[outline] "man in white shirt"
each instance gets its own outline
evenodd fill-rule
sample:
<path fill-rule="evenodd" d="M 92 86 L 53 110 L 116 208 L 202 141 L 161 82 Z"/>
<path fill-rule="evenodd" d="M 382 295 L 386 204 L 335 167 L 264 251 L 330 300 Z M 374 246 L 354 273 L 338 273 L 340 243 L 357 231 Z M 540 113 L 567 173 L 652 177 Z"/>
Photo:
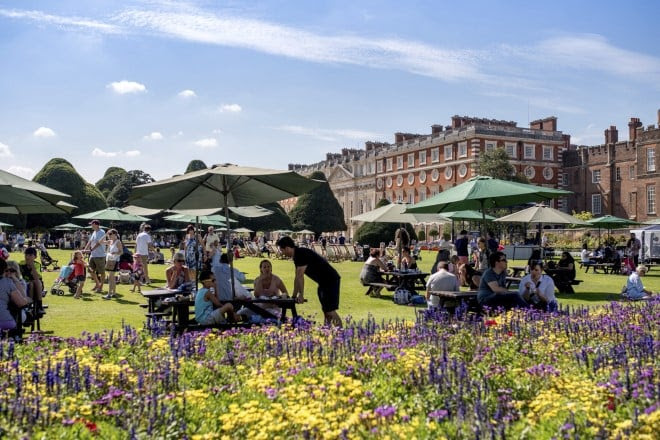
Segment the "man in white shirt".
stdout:
<path fill-rule="evenodd" d="M 106 257 L 105 246 L 103 243 L 105 236 L 105 231 L 100 228 L 100 220 L 92 220 L 90 223 L 93 231 L 89 238 L 89 240 L 85 246 L 84 250 L 90 252 L 90 256 L 88 266 L 88 270 L 92 278 L 95 282 L 94 292 L 100 293 L 102 292 L 105 275 L 105 269 Z"/>
<path fill-rule="evenodd" d="M 453 274 L 447 271 L 448 266 L 448 262 L 444 261 L 439 261 L 437 268 L 438 270 L 429 277 L 426 287 L 426 297 L 429 307 L 438 307 L 439 303 L 439 296 L 431 295 L 430 291 L 460 291 L 457 277 Z"/>
<path fill-rule="evenodd" d="M 138 234 L 136 238 L 136 252 L 140 257 L 142 264 L 144 272 L 145 284 L 151 284 L 148 268 L 149 256 L 149 251 L 154 249 L 151 236 L 150 237 L 151 226 L 147 224 L 143 227 L 143 231 Z"/>
<path fill-rule="evenodd" d="M 212 245 L 216 242 L 220 243 L 219 236 L 214 232 L 214 228 L 213 226 L 209 226 L 208 228 L 208 232 L 204 239 L 205 247 L 206 251 L 211 251 L 212 249 Z"/>

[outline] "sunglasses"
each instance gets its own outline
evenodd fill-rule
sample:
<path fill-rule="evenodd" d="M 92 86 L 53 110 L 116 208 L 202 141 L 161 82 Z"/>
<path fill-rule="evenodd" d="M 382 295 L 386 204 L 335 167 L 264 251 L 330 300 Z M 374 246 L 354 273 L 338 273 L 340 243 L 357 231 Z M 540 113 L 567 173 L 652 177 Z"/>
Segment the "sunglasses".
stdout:
<path fill-rule="evenodd" d="M 10 272 L 15 273 L 17 272 L 16 269 L 11 268 L 7 268 L 6 270 L 5 268 L 5 272 Z"/>
<path fill-rule="evenodd" d="M 174 261 L 179 262 L 182 263 L 186 261 L 182 259 L 178 259 Z"/>
<path fill-rule="evenodd" d="M 503 259 L 497 260 L 500 262 L 507 262 L 507 259 L 505 258 Z"/>

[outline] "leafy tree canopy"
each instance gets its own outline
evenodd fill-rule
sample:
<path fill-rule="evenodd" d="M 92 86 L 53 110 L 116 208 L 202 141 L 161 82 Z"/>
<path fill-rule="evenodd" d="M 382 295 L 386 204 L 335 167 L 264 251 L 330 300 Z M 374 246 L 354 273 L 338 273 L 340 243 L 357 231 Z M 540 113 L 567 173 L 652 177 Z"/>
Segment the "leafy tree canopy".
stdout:
<path fill-rule="evenodd" d="M 33 181 L 71 195 L 72 197 L 66 201 L 79 207 L 69 215 L 37 214 L 28 216 L 27 227 L 43 227 L 47 228 L 70 221 L 70 217 L 77 215 L 102 209 L 106 207 L 105 199 L 100 191 L 93 185 L 85 181 L 69 162 L 60 158 L 54 158 L 44 165 L 44 166 L 34 177 Z"/>
<path fill-rule="evenodd" d="M 108 206 L 121 207 L 126 205 L 133 187 L 139 185 L 153 182 L 155 181 L 149 174 L 139 170 L 130 170 L 125 175 L 120 178 L 116 185 L 109 194 L 107 198 Z"/>
<path fill-rule="evenodd" d="M 199 160 L 192 160 L 188 165 L 185 171 L 185 173 L 190 173 L 188 172 L 196 171 L 208 168 L 206 164 L 203 161 Z"/>
<path fill-rule="evenodd" d="M 318 171 L 313 173 L 310 177 L 312 179 L 325 181 L 324 183 L 312 191 L 299 197 L 296 204 L 289 214 L 294 230 L 308 229 L 314 231 L 317 236 L 323 232 L 342 231 L 348 229 L 344 220 L 344 212 L 331 190 L 323 173 Z"/>
<path fill-rule="evenodd" d="M 94 185 L 99 189 L 106 199 L 110 193 L 116 187 L 118 183 L 128 172 L 122 168 L 118 167 L 111 167 L 106 170 L 104 176 Z"/>
<path fill-rule="evenodd" d="M 363 245 L 367 244 L 371 247 L 379 247 L 381 242 L 383 242 L 387 245 L 390 241 L 394 241 L 396 231 L 401 225 L 397 223 L 387 223 L 365 222 L 357 230 L 354 237 L 354 241 Z M 417 240 L 417 236 L 414 229 L 411 224 L 405 224 L 405 228 L 409 234 L 411 240 Z M 384 199 L 376 204 L 376 208 L 389 204 L 388 200 Z"/>
<path fill-rule="evenodd" d="M 481 175 L 488 176 L 502 180 L 514 181 L 524 183 L 530 183 L 524 175 L 517 173 L 515 168 L 511 163 L 509 157 L 504 148 L 496 148 L 495 150 L 483 152 L 479 159 L 478 166 L 478 173 Z"/>

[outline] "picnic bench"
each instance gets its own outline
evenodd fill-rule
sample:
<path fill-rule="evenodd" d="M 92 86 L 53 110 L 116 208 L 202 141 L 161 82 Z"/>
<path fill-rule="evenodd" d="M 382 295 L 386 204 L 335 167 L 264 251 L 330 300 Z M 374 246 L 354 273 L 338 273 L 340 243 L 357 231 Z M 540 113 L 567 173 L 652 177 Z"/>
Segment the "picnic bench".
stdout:
<path fill-rule="evenodd" d="M 429 274 L 424 272 L 420 272 L 413 270 L 401 271 L 396 270 L 392 271 L 381 272 L 384 278 L 383 282 L 364 283 L 368 288 L 364 295 L 375 295 L 384 288 L 393 291 L 400 287 L 413 291 L 424 290 L 426 289 L 426 278 Z"/>
<path fill-rule="evenodd" d="M 454 309 L 463 302 L 467 304 L 469 309 L 474 310 L 478 310 L 477 295 L 478 290 L 470 290 L 466 291 L 431 291 L 428 293 L 432 296 L 438 297 L 439 301 L 438 306 L 449 310 Z"/>
<path fill-rule="evenodd" d="M 526 270 L 526 266 L 512 266 L 509 268 L 512 272 L 511 273 L 511 277 L 515 278 L 519 277 L 524 274 Z"/>
<path fill-rule="evenodd" d="M 506 288 L 508 289 L 510 288 L 512 284 L 515 285 L 519 285 L 522 279 L 522 277 L 514 276 L 507 276 L 506 279 Z"/>
<path fill-rule="evenodd" d="M 611 273 L 614 268 L 615 264 L 613 263 L 595 262 L 591 263 L 583 262 L 582 261 L 581 266 L 585 267 L 585 273 L 587 273 L 590 267 L 595 274 L 596 270 L 600 269 L 606 274 Z"/>

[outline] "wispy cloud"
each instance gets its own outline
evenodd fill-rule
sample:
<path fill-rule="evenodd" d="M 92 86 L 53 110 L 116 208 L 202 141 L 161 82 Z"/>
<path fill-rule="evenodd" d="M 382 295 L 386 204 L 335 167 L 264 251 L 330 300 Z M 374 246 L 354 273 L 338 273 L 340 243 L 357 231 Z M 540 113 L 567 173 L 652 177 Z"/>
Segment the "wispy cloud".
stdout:
<path fill-rule="evenodd" d="M 36 173 L 37 172 L 33 169 L 28 167 L 13 165 L 15 166 L 11 166 L 6 170 L 9 171 L 9 172 L 24 178 L 28 179 L 32 179 Z"/>
<path fill-rule="evenodd" d="M 200 148 L 206 149 L 213 148 L 217 147 L 218 144 L 217 139 L 213 138 L 204 138 L 206 139 L 201 139 L 195 142 L 194 145 Z"/>
<path fill-rule="evenodd" d="M 533 94 L 527 95 L 509 92 L 488 91 L 483 93 L 483 95 L 498 98 L 512 98 L 525 103 L 532 108 L 538 108 L 548 110 L 559 111 L 571 114 L 583 114 L 588 112 L 584 108 L 571 104 L 557 97 L 547 97 Z"/>
<path fill-rule="evenodd" d="M 9 146 L 1 142 L 0 143 L 0 158 L 8 158 L 13 157 L 13 154 Z"/>
<path fill-rule="evenodd" d="M 178 95 L 180 98 L 189 99 L 197 97 L 197 95 L 194 90 L 187 89 L 186 90 L 182 90 L 182 91 L 178 93 Z"/>
<path fill-rule="evenodd" d="M 242 111 L 242 107 L 238 104 L 223 104 L 225 105 L 221 105 L 220 110 L 221 112 L 228 113 L 238 113 Z"/>
<path fill-rule="evenodd" d="M 153 141 L 161 140 L 164 138 L 162 134 L 159 132 L 153 132 L 143 137 L 144 140 Z"/>
<path fill-rule="evenodd" d="M 0 9 L 0 16 L 16 19 L 24 19 L 40 23 L 46 23 L 51 24 L 65 28 L 83 28 L 114 34 L 124 32 L 116 25 L 79 17 L 69 17 L 47 14 L 40 11 L 33 11 Z"/>
<path fill-rule="evenodd" d="M 56 136 L 56 134 L 51 128 L 41 126 L 33 132 L 33 136 L 37 138 L 51 138 Z"/>
<path fill-rule="evenodd" d="M 125 152 L 123 150 L 117 151 L 105 151 L 99 148 L 94 148 L 91 154 L 95 157 L 109 158 L 122 157 L 135 157 L 141 155 L 141 152 L 138 150 L 129 150 Z"/>
<path fill-rule="evenodd" d="M 331 129 L 313 128 L 296 125 L 282 125 L 284 126 L 273 127 L 277 130 L 284 131 L 293 134 L 307 136 L 323 141 L 334 142 L 340 139 L 363 140 L 372 140 L 381 138 L 382 134 L 372 132 L 350 129 Z"/>
<path fill-rule="evenodd" d="M 126 94 L 143 93 L 147 91 L 146 86 L 143 84 L 137 82 L 122 80 L 123 81 L 113 82 L 105 86 L 110 89 L 114 92 L 121 95 Z"/>

